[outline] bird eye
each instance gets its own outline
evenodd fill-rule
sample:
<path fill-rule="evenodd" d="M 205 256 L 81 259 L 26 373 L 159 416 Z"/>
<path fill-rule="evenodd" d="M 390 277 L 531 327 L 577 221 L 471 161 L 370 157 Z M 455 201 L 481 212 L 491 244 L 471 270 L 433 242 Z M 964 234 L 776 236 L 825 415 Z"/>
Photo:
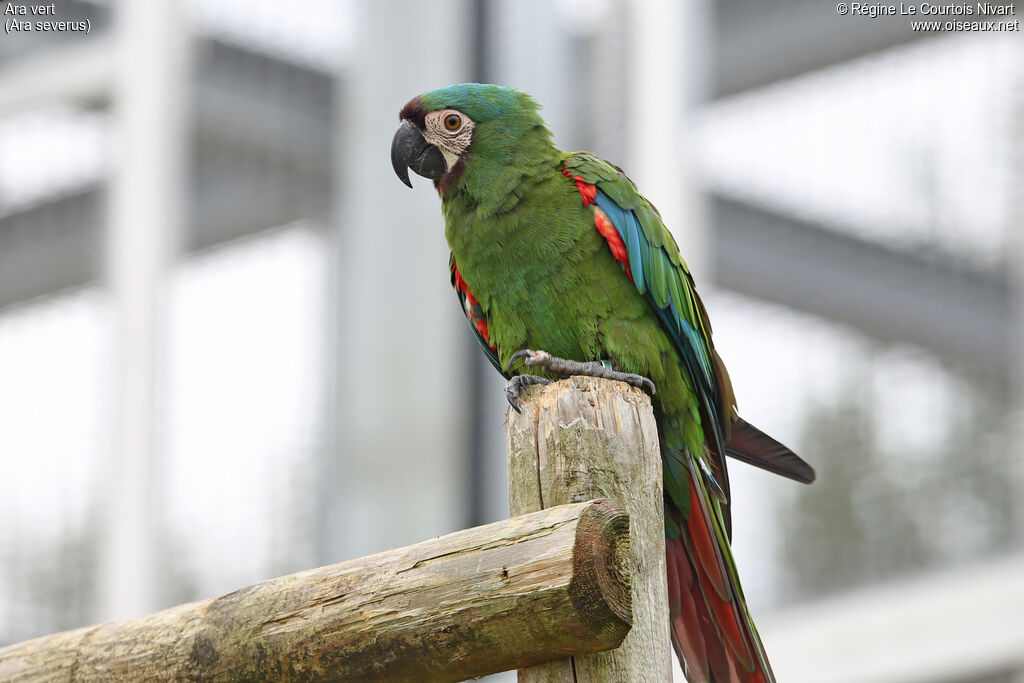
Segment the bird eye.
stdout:
<path fill-rule="evenodd" d="M 444 125 L 447 130 L 453 132 L 457 130 L 462 126 L 462 118 L 456 114 L 449 114 L 444 119 Z"/>

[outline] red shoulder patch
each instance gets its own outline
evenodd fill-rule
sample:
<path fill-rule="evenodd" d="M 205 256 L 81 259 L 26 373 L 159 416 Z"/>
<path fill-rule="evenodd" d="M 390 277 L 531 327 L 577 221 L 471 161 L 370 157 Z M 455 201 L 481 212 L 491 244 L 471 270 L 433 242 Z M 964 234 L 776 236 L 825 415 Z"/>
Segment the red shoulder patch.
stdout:
<path fill-rule="evenodd" d="M 584 207 L 595 203 L 596 191 L 596 187 L 594 184 L 586 183 L 580 175 L 571 175 L 565 165 L 563 165 L 562 173 L 568 178 L 573 180 L 581 196 Z"/>
<path fill-rule="evenodd" d="M 567 167 L 563 164 L 562 172 L 564 176 L 574 182 L 582 199 L 584 208 L 593 204 L 596 230 L 606 239 L 613 256 L 623 267 L 628 277 L 633 280 L 629 264 L 629 260 L 626 246 L 614 225 L 605 212 L 596 205 L 596 197 L 597 189 L 595 184 L 586 183 L 581 176 L 572 174 L 568 171 Z"/>

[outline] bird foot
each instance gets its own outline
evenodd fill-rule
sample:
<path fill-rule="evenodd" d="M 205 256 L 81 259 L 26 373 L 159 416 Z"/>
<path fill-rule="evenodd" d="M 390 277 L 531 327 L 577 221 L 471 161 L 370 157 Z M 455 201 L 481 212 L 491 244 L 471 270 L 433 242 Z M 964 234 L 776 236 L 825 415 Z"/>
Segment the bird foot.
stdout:
<path fill-rule="evenodd" d="M 521 413 L 518 402 L 522 390 L 530 386 L 549 384 L 552 380 L 536 375 L 515 375 L 508 382 L 505 389 L 506 398 L 511 406 L 517 413 Z"/>
<path fill-rule="evenodd" d="M 511 372 L 511 364 L 518 359 L 523 359 L 526 367 L 540 367 L 550 373 L 564 377 L 577 376 L 597 377 L 625 382 L 631 386 L 639 388 L 651 395 L 655 394 L 656 388 L 652 380 L 644 376 L 632 373 L 619 372 L 611 363 L 596 361 L 582 362 L 560 358 L 542 350 L 523 349 L 512 355 L 507 366 L 507 371 Z M 535 377 L 530 375 L 519 375 L 512 380 L 524 377 Z M 540 382 L 530 382 L 535 384 Z"/>

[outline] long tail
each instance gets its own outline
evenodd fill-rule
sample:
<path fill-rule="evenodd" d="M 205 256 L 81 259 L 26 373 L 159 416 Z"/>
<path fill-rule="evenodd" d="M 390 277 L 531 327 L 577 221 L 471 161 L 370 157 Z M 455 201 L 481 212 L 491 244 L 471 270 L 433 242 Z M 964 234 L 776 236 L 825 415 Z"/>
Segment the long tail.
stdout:
<path fill-rule="evenodd" d="M 731 436 L 724 446 L 724 451 L 727 455 L 768 471 L 805 484 L 811 484 L 817 477 L 813 467 L 788 448 L 741 418 L 737 418 L 731 425 Z"/>
<path fill-rule="evenodd" d="M 775 680 L 759 637 L 747 609 L 725 533 L 718 501 L 709 497 L 705 485 L 690 461 L 689 510 L 684 520 L 681 511 L 669 509 L 665 511 L 681 521 L 679 536 L 667 539 L 667 563 L 672 643 L 690 683 L 771 683 Z"/>

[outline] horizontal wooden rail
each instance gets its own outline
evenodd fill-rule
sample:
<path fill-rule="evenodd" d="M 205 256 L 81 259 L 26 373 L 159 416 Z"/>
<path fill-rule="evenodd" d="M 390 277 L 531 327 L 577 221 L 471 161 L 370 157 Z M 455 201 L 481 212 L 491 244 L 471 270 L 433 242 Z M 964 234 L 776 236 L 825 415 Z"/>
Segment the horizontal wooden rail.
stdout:
<path fill-rule="evenodd" d="M 0 680 L 37 681 L 183 680 L 456 681 L 577 654 L 617 648 L 631 627 L 629 517 L 606 499 L 556 507 L 440 537 L 422 543 L 267 581 L 214 599 L 182 605 L 137 619 L 93 626 L 46 636 L 0 649 Z"/>

